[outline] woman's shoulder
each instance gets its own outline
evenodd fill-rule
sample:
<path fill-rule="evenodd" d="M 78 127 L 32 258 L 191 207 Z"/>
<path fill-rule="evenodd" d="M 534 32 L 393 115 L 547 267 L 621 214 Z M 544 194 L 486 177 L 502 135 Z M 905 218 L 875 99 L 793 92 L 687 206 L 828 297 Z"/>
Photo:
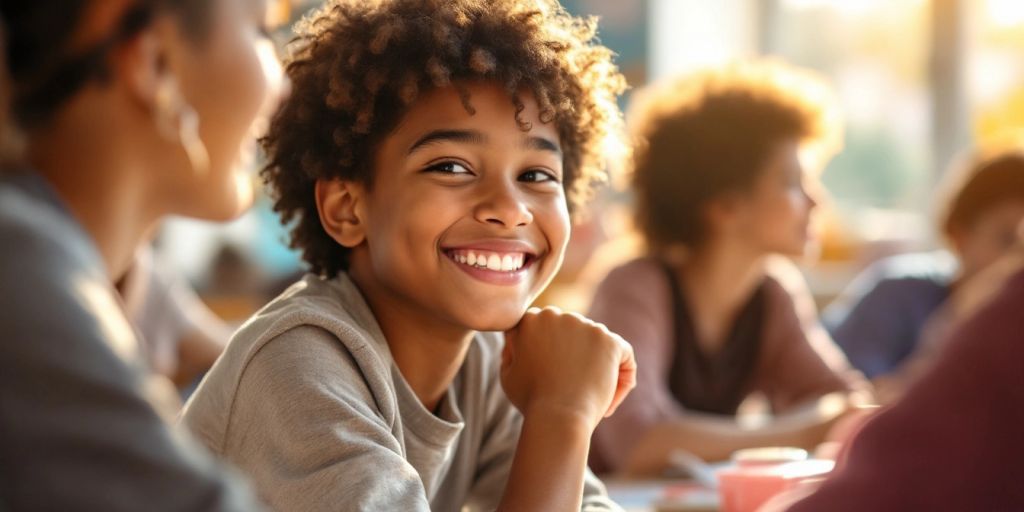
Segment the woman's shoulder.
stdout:
<path fill-rule="evenodd" d="M 648 342 L 658 345 L 670 342 L 672 334 L 672 290 L 667 274 L 662 263 L 651 257 L 643 257 L 628 262 L 612 270 L 598 288 L 593 297 L 588 316 L 592 319 L 602 323 L 614 332 L 627 337 L 634 346 Z"/>
<path fill-rule="evenodd" d="M 0 324 L 7 339 L 20 341 L 5 344 L 7 363 L 20 361 L 24 364 L 46 363 L 65 370 L 73 369 L 62 363 L 70 353 L 89 354 L 75 362 L 74 371 L 88 370 L 91 363 L 110 365 L 115 355 L 133 364 L 137 363 L 138 344 L 132 329 L 122 312 L 98 252 L 77 224 L 56 200 L 41 179 L 32 175 L 0 176 L 0 238 L 5 244 L 0 254 L 0 309 L 4 312 Z"/>
<path fill-rule="evenodd" d="M 771 340 L 781 343 L 786 343 L 808 338 L 811 330 L 815 336 L 826 335 L 818 319 L 818 311 L 815 299 L 802 272 L 796 264 L 787 258 L 771 258 L 766 265 L 766 273 L 762 285 L 765 315 L 765 335 Z"/>
<path fill-rule="evenodd" d="M 598 294 L 620 293 L 630 290 L 643 290 L 648 292 L 653 289 L 658 289 L 667 287 L 666 271 L 662 262 L 653 256 L 643 256 L 624 263 L 612 269 L 602 281 L 598 289 Z"/>
<path fill-rule="evenodd" d="M 808 308 L 816 313 L 817 308 L 807 280 L 797 264 L 788 258 L 781 256 L 772 256 L 765 262 L 765 277 L 762 283 L 762 287 L 767 303 L 774 308 L 797 309 Z"/>
<path fill-rule="evenodd" d="M 95 267 L 101 266 L 99 256 L 91 242 L 43 179 L 30 173 L 0 175 L 0 237 L 9 247 L 0 253 L 0 261 L 8 262 L 2 267 L 11 269 L 20 268 L 45 267 L 58 271 L 85 265 Z"/>

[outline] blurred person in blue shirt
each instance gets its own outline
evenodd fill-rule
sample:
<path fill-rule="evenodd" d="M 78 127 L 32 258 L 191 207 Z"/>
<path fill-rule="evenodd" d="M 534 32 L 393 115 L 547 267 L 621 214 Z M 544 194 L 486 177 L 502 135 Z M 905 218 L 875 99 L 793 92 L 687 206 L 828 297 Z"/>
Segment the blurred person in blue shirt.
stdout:
<path fill-rule="evenodd" d="M 848 288 L 824 313 L 824 322 L 853 365 L 876 381 L 899 372 L 922 346 L 926 338 L 938 343 L 949 328 L 944 319 L 959 288 L 1005 254 L 1021 238 L 1017 228 L 1024 216 L 1024 150 L 1003 150 L 974 157 L 970 163 L 951 172 L 943 184 L 939 226 L 950 250 L 898 255 L 876 262 L 855 279 Z"/>

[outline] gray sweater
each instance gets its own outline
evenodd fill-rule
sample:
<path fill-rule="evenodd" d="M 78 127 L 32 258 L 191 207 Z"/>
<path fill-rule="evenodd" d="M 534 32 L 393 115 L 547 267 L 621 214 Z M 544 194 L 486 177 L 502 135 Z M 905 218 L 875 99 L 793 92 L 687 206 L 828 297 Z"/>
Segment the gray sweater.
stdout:
<path fill-rule="evenodd" d="M 0 510 L 164 511 L 255 510 L 260 507 L 246 487 L 223 472 L 209 455 L 187 437 L 174 432 L 161 419 L 152 403 L 164 401 L 169 388 L 157 386 L 142 364 L 134 331 L 122 313 L 96 248 L 47 183 L 35 174 L 0 175 Z"/>
<path fill-rule="evenodd" d="M 503 393 L 498 374 L 502 341 L 500 334 L 482 333 L 475 337 L 463 364 L 435 416 L 422 405 L 399 372 L 373 314 L 352 281 L 344 273 L 331 281 L 308 275 L 250 319 L 236 335 L 187 405 L 182 420 L 205 445 L 249 473 L 265 501 L 280 511 L 354 510 L 381 511 L 448 511 L 493 509 L 502 496 L 519 436 L 522 418 Z M 588 473 L 584 495 L 584 510 L 620 510 L 605 495 L 601 483 Z"/>

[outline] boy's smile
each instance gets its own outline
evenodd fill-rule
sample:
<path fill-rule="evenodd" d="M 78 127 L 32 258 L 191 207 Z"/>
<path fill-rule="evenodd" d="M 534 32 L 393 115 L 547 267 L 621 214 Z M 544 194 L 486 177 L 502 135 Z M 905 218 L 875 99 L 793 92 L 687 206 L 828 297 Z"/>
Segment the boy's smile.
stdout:
<path fill-rule="evenodd" d="M 461 245 L 442 248 L 446 255 L 462 270 L 473 277 L 487 283 L 512 285 L 520 283 L 527 276 L 527 272 L 537 257 L 537 250 L 528 243 L 520 240 L 506 239 L 494 239 L 492 240 L 482 240 Z"/>
<path fill-rule="evenodd" d="M 559 268 L 570 228 L 563 185 L 563 157 L 555 124 L 541 122 L 533 95 L 521 92 L 522 109 L 518 118 L 531 126 L 524 131 L 516 121 L 517 106 L 503 87 L 486 82 L 464 83 L 474 113 L 470 115 L 454 87 L 437 89 L 421 96 L 377 148 L 373 182 L 365 188 L 359 213 L 366 240 L 353 247 L 350 272 L 378 316 L 394 315 L 409 323 L 440 322 L 466 330 L 504 330 L 515 325 L 529 305 L 544 288 Z"/>

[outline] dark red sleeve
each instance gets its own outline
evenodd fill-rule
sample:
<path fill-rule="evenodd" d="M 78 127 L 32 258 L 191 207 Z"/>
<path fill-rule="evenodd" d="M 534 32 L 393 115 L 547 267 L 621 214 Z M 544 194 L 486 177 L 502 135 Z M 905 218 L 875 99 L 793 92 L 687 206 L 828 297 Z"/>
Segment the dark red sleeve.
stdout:
<path fill-rule="evenodd" d="M 794 512 L 815 511 L 1000 510 L 1024 510 L 1024 271 L 1015 275 L 996 298 L 953 332 L 947 348 L 934 369 L 909 390 L 904 399 L 869 422 L 852 442 L 848 457 L 818 491 L 789 509 Z"/>

